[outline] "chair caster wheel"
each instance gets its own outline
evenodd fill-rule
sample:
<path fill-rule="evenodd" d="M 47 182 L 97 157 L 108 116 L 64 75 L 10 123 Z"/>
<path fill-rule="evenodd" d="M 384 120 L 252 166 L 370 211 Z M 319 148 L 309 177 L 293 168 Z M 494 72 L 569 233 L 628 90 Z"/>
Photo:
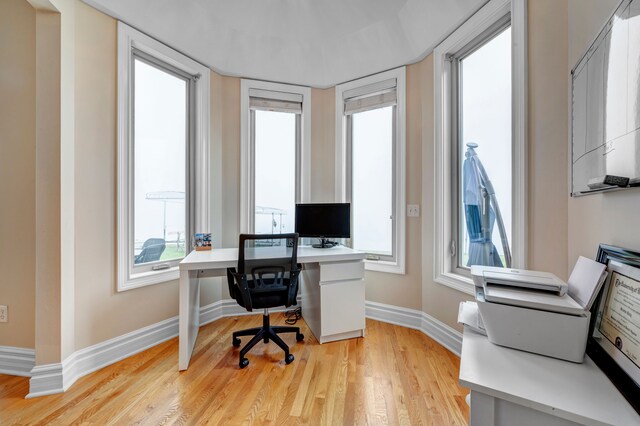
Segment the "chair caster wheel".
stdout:
<path fill-rule="evenodd" d="M 285 361 L 287 365 L 294 361 L 294 357 L 293 354 L 290 354 L 285 357 Z"/>
<path fill-rule="evenodd" d="M 240 339 L 234 337 L 232 341 L 233 346 L 235 347 L 239 347 L 241 343 Z"/>
<path fill-rule="evenodd" d="M 239 368 L 242 369 L 249 365 L 249 360 L 245 358 L 241 358 L 239 362 Z"/>
<path fill-rule="evenodd" d="M 298 341 L 299 342 L 304 340 L 304 334 L 300 333 L 297 333 L 296 336 L 296 341 Z"/>

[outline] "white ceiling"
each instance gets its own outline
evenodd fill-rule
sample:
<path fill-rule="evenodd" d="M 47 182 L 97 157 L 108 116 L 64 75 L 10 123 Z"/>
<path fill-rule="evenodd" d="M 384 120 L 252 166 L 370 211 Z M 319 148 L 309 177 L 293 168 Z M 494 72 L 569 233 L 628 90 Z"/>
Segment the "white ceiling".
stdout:
<path fill-rule="evenodd" d="M 450 33 L 483 4 L 487 0 L 181 0 L 83 0 L 88 4 L 146 33 L 223 74 L 316 87 L 327 87 L 420 60 Z"/>

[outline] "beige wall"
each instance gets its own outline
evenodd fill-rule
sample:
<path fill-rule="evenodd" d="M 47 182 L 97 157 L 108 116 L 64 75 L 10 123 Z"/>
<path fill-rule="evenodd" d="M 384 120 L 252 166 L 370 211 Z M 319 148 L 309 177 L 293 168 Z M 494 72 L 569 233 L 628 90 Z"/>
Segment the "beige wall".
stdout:
<path fill-rule="evenodd" d="M 596 255 L 599 243 L 613 244 L 634 250 L 640 250 L 640 226 L 638 226 L 638 214 L 640 210 L 640 193 L 638 189 L 631 189 L 613 193 L 597 194 L 569 199 L 568 261 L 571 266 L 580 255 L 592 258 Z M 573 67 L 594 39 L 620 1 L 614 0 L 569 0 L 569 44 L 568 67 Z"/>
<path fill-rule="evenodd" d="M 458 306 L 461 301 L 471 300 L 470 296 L 438 283 L 434 282 L 434 234 L 435 210 L 433 204 L 435 197 L 434 185 L 435 177 L 434 118 L 434 67 L 433 56 L 431 54 L 420 63 L 413 66 L 418 68 L 419 84 L 411 87 L 411 91 L 419 91 L 422 95 L 421 109 L 422 141 L 422 179 L 423 203 L 421 212 L 423 217 L 421 233 L 423 242 L 422 247 L 422 306 L 422 311 L 452 327 L 461 330 L 461 326 L 457 324 L 457 318 Z"/>
<path fill-rule="evenodd" d="M 35 122 L 36 96 L 36 52 L 35 11 L 26 0 L 5 0 L 0 2 L 0 109 L 0 216 L 0 268 L 2 275 L 0 282 L 0 304 L 9 306 L 9 323 L 0 323 L 0 345 L 35 348 L 35 149 L 36 145 Z"/>
<path fill-rule="evenodd" d="M 56 363 L 61 361 L 63 343 L 61 314 L 62 310 L 61 297 L 62 290 L 61 273 L 62 269 L 61 256 L 61 168 L 62 122 L 61 71 L 62 73 L 61 42 L 62 19 L 59 13 L 39 10 L 36 14 L 36 157 L 36 205 L 35 210 L 37 243 L 34 250 L 36 258 L 35 276 L 36 280 L 35 323 L 36 364 Z"/>
<path fill-rule="evenodd" d="M 221 127 L 222 131 L 222 205 L 223 247 L 237 247 L 240 227 L 240 107 L 240 79 L 233 77 L 222 77 L 221 91 L 216 96 L 221 97 L 222 101 Z M 229 298 L 226 282 L 221 281 L 221 290 L 222 298 Z"/>
<path fill-rule="evenodd" d="M 116 21 L 78 1 L 76 12 L 75 104 L 76 109 L 75 132 L 76 145 L 75 214 L 76 249 L 75 270 L 75 351 L 177 315 L 178 309 L 178 282 L 174 281 L 120 293 L 116 292 L 116 243 L 117 121 L 116 110 L 117 60 Z"/>
<path fill-rule="evenodd" d="M 223 98 L 218 95 L 222 92 L 223 82 L 223 77 L 212 71 L 210 73 L 210 189 L 210 212 L 211 230 L 218 229 L 222 230 L 222 215 L 215 213 L 222 204 L 222 188 L 216 185 L 222 175 L 222 124 L 222 112 L 224 108 Z M 207 305 L 221 299 L 221 287 L 219 278 L 202 280 L 201 291 L 201 305 Z M 222 235 L 217 235 L 212 230 L 212 244 L 214 248 L 222 246 Z"/>
<path fill-rule="evenodd" d="M 311 195 L 310 202 L 335 202 L 335 88 L 311 90 L 311 109 L 312 113 L 311 128 Z"/>
<path fill-rule="evenodd" d="M 567 279 L 567 124 L 568 106 L 567 99 L 569 70 L 566 65 L 567 49 L 567 5 L 565 0 L 537 0 L 528 2 L 528 39 L 529 100 L 528 179 L 528 268 L 552 272 L 562 278 Z"/>
<path fill-rule="evenodd" d="M 222 247 L 236 247 L 238 243 L 240 200 L 239 196 L 240 192 L 240 78 L 222 76 L 212 71 L 210 75 L 211 81 L 211 139 L 212 153 L 211 164 L 221 168 L 220 173 L 222 180 L 221 193 L 216 197 L 222 206 L 221 228 L 222 232 L 221 241 Z M 229 297 L 225 278 L 203 280 L 201 294 L 201 305 L 206 305 Z M 221 157 L 217 160 L 212 156 L 217 155 Z"/>
<path fill-rule="evenodd" d="M 565 0 L 568 4 L 568 21 L 567 25 L 568 31 L 568 68 L 571 69 L 585 52 L 597 35 L 620 2 L 619 0 Z"/>
<path fill-rule="evenodd" d="M 177 315 L 178 286 L 175 281 L 120 293 L 116 290 L 116 21 L 78 1 L 75 13 L 75 126 L 75 270 L 75 351 Z M 578 254 L 593 256 L 599 241 L 639 248 L 640 230 L 633 228 L 633 213 L 640 207 L 636 190 L 569 200 L 567 178 L 568 69 L 590 41 L 616 1 L 588 0 L 545 0 L 529 1 L 529 267 L 553 271 L 564 278 Z M 421 204 L 421 218 L 407 218 L 406 275 L 367 272 L 365 278 L 367 300 L 420 310 L 455 328 L 458 303 L 471 297 L 433 282 L 433 221 L 434 141 L 433 61 L 431 56 L 407 68 L 407 204 Z M 22 209 L 2 211 L 2 236 L 19 228 L 20 238 L 9 235 L 15 241 L 34 240 L 35 97 L 34 76 L 10 96 L 21 98 L 7 115 L 3 84 L 0 120 L 9 120 L 14 126 L 1 125 L 2 151 L 11 150 L 12 162 L 2 165 L 3 182 L 16 180 L 21 189 L 4 185 L 2 194 L 9 193 Z M 222 204 L 222 246 L 236 246 L 239 227 L 240 159 L 240 80 L 211 72 L 211 138 L 221 161 L 216 163 L 222 177 L 222 191 L 211 202 Z M 4 269 L 7 280 L 0 283 L 0 305 L 9 300 L 12 323 L 0 325 L 0 344 L 34 347 L 34 263 L 28 256 L 18 256 L 13 243 L 10 252 L 3 252 L 15 257 Z M 335 89 L 312 89 L 311 201 L 333 201 L 335 174 Z M 11 55 L 13 68 L 2 66 L 2 73 L 19 71 L 20 77 L 35 73 L 33 55 L 19 56 L 35 44 L 33 16 L 21 1 L 0 2 L 0 20 L 11 15 L 12 19 L 0 26 L 0 35 L 24 34 L 23 49 L 4 45 L 0 55 Z M 228 297 L 224 279 L 206 281 L 203 287 L 203 305 Z M 21 8 L 20 14 L 3 12 L 5 8 Z M 22 139 L 23 143 L 8 145 L 6 139 Z M 19 328 L 13 328 L 16 315 L 20 315 Z M 24 18 L 18 26 L 15 16 Z M 24 286 L 12 285 L 22 279 Z M 29 252 L 28 244 L 20 249 Z"/>
<path fill-rule="evenodd" d="M 177 315 L 178 311 L 178 282 L 174 281 L 119 293 L 116 290 L 116 236 L 117 128 L 116 105 L 117 28 L 115 20 L 79 2 L 76 12 L 76 225 L 77 244 L 76 267 L 76 350 Z M 238 78 L 221 76 L 211 71 L 211 132 L 212 148 L 212 155 L 221 155 L 223 160 L 211 163 L 222 168 L 222 193 L 211 202 L 222 202 L 222 246 L 236 246 L 239 227 L 239 151 L 240 129 L 239 125 L 240 89 Z M 226 282 L 218 278 L 203 281 L 201 303 L 205 305 L 227 297 Z"/>
<path fill-rule="evenodd" d="M 240 227 L 240 110 L 240 79 L 233 77 L 221 77 L 221 91 L 217 94 L 222 100 L 221 122 L 222 132 L 222 150 L 223 204 L 222 220 L 223 226 L 223 247 L 238 247 L 238 235 Z"/>
<path fill-rule="evenodd" d="M 421 285 L 422 268 L 421 233 L 421 217 L 406 217 L 405 268 L 405 275 L 365 271 L 366 300 L 414 309 L 421 309 L 422 290 Z M 422 124 L 423 88 L 424 74 L 423 61 L 417 64 L 406 66 L 406 200 L 406 204 L 421 204 L 422 192 Z M 423 205 L 421 213 L 426 213 Z"/>
<path fill-rule="evenodd" d="M 59 79 L 60 103 L 60 139 L 59 150 L 60 160 L 59 164 L 60 198 L 59 212 L 64 212 L 60 218 L 59 244 L 60 250 L 60 301 L 61 305 L 60 320 L 61 336 L 60 359 L 64 360 L 75 351 L 75 264 L 76 260 L 75 209 L 75 177 L 76 152 L 75 139 L 75 122 L 76 118 L 75 99 L 76 25 L 76 12 L 77 0 L 50 0 L 51 4 L 57 9 L 60 21 L 59 44 L 60 75 Z M 37 322 L 36 327 L 37 335 L 39 326 Z"/>

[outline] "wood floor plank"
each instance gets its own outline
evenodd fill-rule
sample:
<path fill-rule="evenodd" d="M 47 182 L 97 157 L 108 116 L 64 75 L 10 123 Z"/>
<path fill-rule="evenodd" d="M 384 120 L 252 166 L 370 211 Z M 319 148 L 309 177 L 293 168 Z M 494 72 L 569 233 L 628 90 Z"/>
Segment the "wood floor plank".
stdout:
<path fill-rule="evenodd" d="M 282 336 L 296 359 L 291 365 L 285 365 L 283 352 L 273 343 L 259 344 L 247 354 L 250 365 L 241 371 L 238 367 L 239 349 L 231 346 L 231 333 L 235 330 L 259 326 L 262 318 L 257 315 L 222 319 L 201 328 L 189 369 L 182 372 L 177 371 L 178 341 L 173 339 L 79 379 L 66 393 L 27 400 L 28 378 L 0 375 L 0 425 L 199 425 L 203 424 L 222 425 L 251 424 L 262 425 L 359 425 L 363 424 L 382 425 L 463 425 L 468 423 L 468 408 L 465 401 L 467 390 L 458 385 L 459 359 L 421 332 L 368 319 L 366 338 L 346 340 L 319 345 L 302 320 L 298 324 L 305 335 L 304 342 L 296 342 L 294 334 Z M 283 317 L 272 313 L 273 325 L 283 324 Z"/>

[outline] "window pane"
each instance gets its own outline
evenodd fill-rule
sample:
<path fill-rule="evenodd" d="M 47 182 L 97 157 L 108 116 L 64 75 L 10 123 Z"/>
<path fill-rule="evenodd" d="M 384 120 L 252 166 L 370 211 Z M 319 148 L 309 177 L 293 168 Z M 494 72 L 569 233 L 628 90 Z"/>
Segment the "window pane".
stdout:
<path fill-rule="evenodd" d="M 296 188 L 296 114 L 290 113 L 255 110 L 255 217 L 255 233 L 262 234 L 274 234 L 294 232 Z"/>
<path fill-rule="evenodd" d="M 353 245 L 355 249 L 381 255 L 393 255 L 392 241 L 393 187 L 393 126 L 394 106 L 352 114 L 352 204 L 353 226 L 352 233 Z"/>
<path fill-rule="evenodd" d="M 478 179 L 472 174 L 478 175 L 478 168 L 471 162 L 465 167 L 465 154 L 470 153 L 467 144 L 474 143 L 478 145 L 475 150 L 489 180 L 493 185 L 506 232 L 507 240 L 511 242 L 512 206 L 512 172 L 511 167 L 512 151 L 511 82 L 511 30 L 508 28 L 461 61 L 460 66 L 460 152 L 460 201 L 460 222 L 458 247 L 462 248 L 459 259 L 460 266 L 466 267 L 476 263 L 492 266 L 505 266 L 505 253 L 498 229 L 497 209 L 492 205 L 488 210 L 483 207 L 481 192 L 478 188 Z M 483 234 L 483 219 L 486 226 Z"/>
<path fill-rule="evenodd" d="M 186 227 L 185 206 L 186 176 L 187 110 L 187 81 L 141 61 L 135 58 L 134 127 L 134 264 L 140 264 L 162 260 L 178 259 L 185 256 Z"/>

